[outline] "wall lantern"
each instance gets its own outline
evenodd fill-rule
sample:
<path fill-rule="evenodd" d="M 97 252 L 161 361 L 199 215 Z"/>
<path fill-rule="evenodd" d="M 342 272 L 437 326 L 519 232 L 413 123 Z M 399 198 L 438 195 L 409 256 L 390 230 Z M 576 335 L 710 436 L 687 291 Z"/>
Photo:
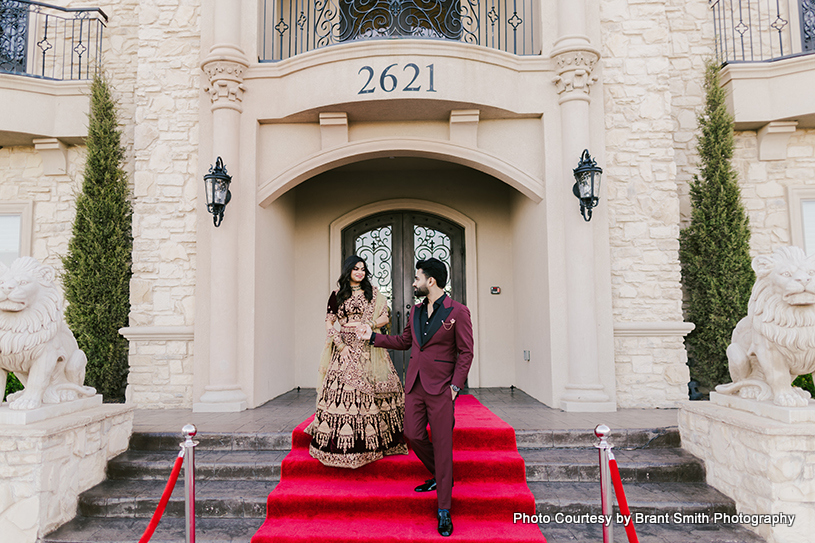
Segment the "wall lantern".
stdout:
<path fill-rule="evenodd" d="M 231 201 L 231 193 L 229 189 L 231 178 L 223 164 L 221 157 L 217 157 L 215 167 L 211 166 L 209 171 L 204 177 L 207 206 L 208 211 L 213 215 L 213 222 L 216 228 L 219 226 L 223 218 L 225 206 Z"/>
<path fill-rule="evenodd" d="M 576 182 L 573 187 L 573 193 L 580 201 L 580 210 L 585 221 L 590 221 L 592 214 L 592 208 L 597 206 L 599 202 L 600 188 L 602 170 L 591 157 L 587 149 L 583 151 L 579 164 L 573 171 Z"/>

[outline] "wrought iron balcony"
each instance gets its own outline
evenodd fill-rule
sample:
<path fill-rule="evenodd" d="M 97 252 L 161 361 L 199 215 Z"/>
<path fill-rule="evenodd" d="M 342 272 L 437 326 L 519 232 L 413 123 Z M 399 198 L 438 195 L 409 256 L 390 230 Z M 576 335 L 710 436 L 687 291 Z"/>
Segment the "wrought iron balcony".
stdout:
<path fill-rule="evenodd" d="M 497 49 L 519 55 L 539 54 L 540 48 L 534 22 L 538 16 L 538 0 L 263 0 L 260 61 L 278 61 L 312 50 L 338 44 L 377 39 L 430 39 L 455 41 Z"/>
<path fill-rule="evenodd" d="M 79 80 L 92 78 L 101 62 L 102 38 L 107 16 L 99 8 L 65 8 L 27 0 L 0 0 L 0 73 L 9 73 L 56 80 Z"/>
<path fill-rule="evenodd" d="M 804 54 L 815 53 L 815 0 L 708 0 L 713 13 L 717 59 L 723 63 L 769 61 Z"/>

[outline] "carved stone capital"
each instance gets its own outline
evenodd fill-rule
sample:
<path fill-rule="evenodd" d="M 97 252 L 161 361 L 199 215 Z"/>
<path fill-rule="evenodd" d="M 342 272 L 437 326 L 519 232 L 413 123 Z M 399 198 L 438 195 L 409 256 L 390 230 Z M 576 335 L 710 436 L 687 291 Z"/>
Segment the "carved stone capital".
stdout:
<path fill-rule="evenodd" d="M 588 100 L 590 86 L 598 80 L 597 76 L 592 74 L 594 68 L 600 57 L 599 52 L 589 47 L 556 51 L 551 55 L 557 66 L 557 74 L 553 81 L 556 86 L 561 102 L 573 99 L 581 99 Z"/>
<path fill-rule="evenodd" d="M 206 62 L 201 66 L 206 75 L 208 80 L 204 90 L 209 93 L 214 109 L 229 108 L 242 111 L 241 105 L 243 94 L 246 88 L 243 82 L 243 74 L 248 65 L 232 60 L 219 59 Z"/>

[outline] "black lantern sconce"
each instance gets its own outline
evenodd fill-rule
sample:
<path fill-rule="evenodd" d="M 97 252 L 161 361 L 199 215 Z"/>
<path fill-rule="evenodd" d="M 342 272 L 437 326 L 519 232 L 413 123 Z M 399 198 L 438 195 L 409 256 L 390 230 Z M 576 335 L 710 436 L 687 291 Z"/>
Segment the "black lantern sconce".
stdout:
<path fill-rule="evenodd" d="M 204 177 L 207 206 L 208 211 L 213 215 L 213 222 L 216 228 L 219 226 L 223 218 L 225 206 L 231 201 L 231 193 L 229 189 L 231 178 L 223 164 L 221 157 L 218 157 L 216 161 L 215 166 L 211 166 L 209 171 Z"/>
<path fill-rule="evenodd" d="M 580 211 L 585 221 L 591 221 L 592 209 L 598 205 L 599 201 L 602 170 L 591 157 L 587 149 L 583 151 L 579 164 L 573 171 L 576 182 L 573 187 L 573 193 L 580 201 Z"/>

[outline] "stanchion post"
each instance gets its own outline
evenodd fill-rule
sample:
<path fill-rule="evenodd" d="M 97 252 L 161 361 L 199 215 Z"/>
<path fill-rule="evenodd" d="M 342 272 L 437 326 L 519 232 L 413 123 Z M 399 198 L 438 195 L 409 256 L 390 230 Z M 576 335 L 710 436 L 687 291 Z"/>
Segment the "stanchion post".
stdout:
<path fill-rule="evenodd" d="M 612 515 L 613 506 L 612 497 L 612 487 L 609 458 L 610 449 L 614 446 L 607 441 L 610 432 L 610 428 L 603 424 L 599 424 L 595 429 L 595 434 L 600 440 L 599 444 L 595 445 L 598 449 L 599 453 L 601 498 L 602 512 L 604 516 Z M 603 539 L 603 543 L 613 543 L 613 534 L 612 523 L 603 523 L 602 527 Z"/>
<path fill-rule="evenodd" d="M 192 439 L 197 433 L 196 427 L 191 424 L 187 424 L 181 429 L 185 440 L 180 446 L 185 449 L 185 455 L 184 459 L 185 467 L 185 508 L 186 530 L 186 543 L 195 543 L 195 474 L 194 449 L 199 443 Z"/>

